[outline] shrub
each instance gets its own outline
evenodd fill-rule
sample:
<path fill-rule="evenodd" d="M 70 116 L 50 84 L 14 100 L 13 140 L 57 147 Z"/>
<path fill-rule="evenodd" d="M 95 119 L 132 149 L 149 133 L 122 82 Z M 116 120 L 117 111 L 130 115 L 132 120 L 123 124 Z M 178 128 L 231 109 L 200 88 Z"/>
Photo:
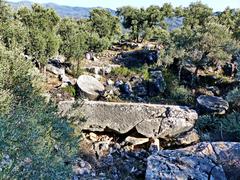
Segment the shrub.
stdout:
<path fill-rule="evenodd" d="M 235 102 L 239 102 L 240 100 L 240 88 L 236 88 L 231 91 L 229 92 L 228 93 L 226 98 L 228 102 L 233 102 L 231 103 Z"/>
<path fill-rule="evenodd" d="M 30 72 L 34 69 L 31 64 L 20 57 L 18 51 L 9 51 L 0 44 L 0 101 L 1 102 L 0 115 L 0 179 L 65 179 L 70 178 L 72 173 L 71 166 L 67 166 L 77 152 L 78 148 L 78 138 L 75 134 L 74 130 L 66 118 L 58 117 L 56 107 L 53 103 L 46 104 L 44 98 L 40 96 L 40 88 L 38 88 L 35 80 L 36 76 Z"/>
<path fill-rule="evenodd" d="M 74 86 L 70 85 L 71 86 L 67 86 L 62 89 L 73 97 L 77 96 L 76 95 L 76 90 Z"/>
<path fill-rule="evenodd" d="M 171 98 L 179 102 L 179 103 L 186 104 L 193 104 L 194 102 L 194 97 L 190 90 L 186 88 L 183 86 L 176 86 L 170 93 Z"/>
<path fill-rule="evenodd" d="M 116 67 L 118 68 L 114 68 L 111 72 L 112 75 L 117 75 L 127 77 L 131 75 L 132 73 L 133 72 L 129 69 L 125 67 Z"/>
<path fill-rule="evenodd" d="M 232 113 L 227 115 L 223 117 L 219 117 L 212 115 L 213 116 L 207 115 L 203 116 L 199 117 L 199 118 L 196 125 L 197 129 L 203 134 L 207 133 L 211 133 L 215 135 L 216 136 L 221 136 L 216 138 L 219 138 L 214 140 L 226 140 L 239 141 L 240 139 L 240 113 L 238 112 L 234 112 Z"/>
<path fill-rule="evenodd" d="M 89 49 L 94 51 L 95 52 L 102 52 L 104 50 L 109 48 L 111 44 L 110 40 L 106 37 L 100 38 L 98 34 L 96 33 L 92 33 L 89 37 L 88 46 L 89 44 Z"/>
<path fill-rule="evenodd" d="M 182 104 L 193 104 L 194 102 L 194 98 L 193 94 L 192 94 L 190 89 L 186 88 L 185 87 L 180 85 L 179 81 L 175 75 L 168 70 L 166 69 L 163 70 L 163 74 L 166 84 L 166 88 L 165 93 L 167 97 L 168 98 L 175 101 L 176 102 Z"/>
<path fill-rule="evenodd" d="M 128 77 L 132 76 L 137 75 L 141 76 L 144 80 L 149 80 L 150 76 L 148 69 L 148 67 L 144 66 L 140 68 L 134 68 L 120 67 L 114 68 L 111 73 L 113 74 L 111 75 L 114 75 Z"/>

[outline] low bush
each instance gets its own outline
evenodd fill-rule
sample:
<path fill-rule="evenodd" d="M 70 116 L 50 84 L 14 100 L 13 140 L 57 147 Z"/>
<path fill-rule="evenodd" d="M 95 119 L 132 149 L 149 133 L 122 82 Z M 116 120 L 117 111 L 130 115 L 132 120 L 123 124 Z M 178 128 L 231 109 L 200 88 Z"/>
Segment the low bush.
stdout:
<path fill-rule="evenodd" d="M 218 117 L 214 115 L 206 115 L 199 117 L 196 126 L 202 136 L 202 139 L 205 140 L 211 140 L 238 141 L 240 140 L 240 113 L 238 112 L 234 112 L 232 113 L 227 115 L 223 117 Z M 209 132 L 211 136 L 212 134 L 212 139 L 205 139 L 205 134 L 208 134 Z"/>
<path fill-rule="evenodd" d="M 130 77 L 133 76 L 138 75 L 144 79 L 145 80 L 149 80 L 150 76 L 149 72 L 148 71 L 148 67 L 142 66 L 144 67 L 138 68 L 134 68 L 120 67 L 114 68 L 111 73 L 112 73 L 112 75 L 122 76 L 126 77 Z"/>
<path fill-rule="evenodd" d="M 74 86 L 70 85 L 71 86 L 67 86 L 62 89 L 73 97 L 77 96 L 76 95 L 76 90 Z"/>
<path fill-rule="evenodd" d="M 190 105 L 194 104 L 194 96 L 191 91 L 190 89 L 183 87 L 185 86 L 180 85 L 179 81 L 175 75 L 168 70 L 166 69 L 163 70 L 163 75 L 166 83 L 166 87 L 165 94 L 167 98 L 172 100 L 178 103 L 185 105 Z"/>

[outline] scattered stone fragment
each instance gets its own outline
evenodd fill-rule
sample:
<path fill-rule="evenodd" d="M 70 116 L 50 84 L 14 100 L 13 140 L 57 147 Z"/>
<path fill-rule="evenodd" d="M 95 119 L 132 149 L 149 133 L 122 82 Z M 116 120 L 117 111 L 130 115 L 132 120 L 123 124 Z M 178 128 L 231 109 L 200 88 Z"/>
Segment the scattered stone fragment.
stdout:
<path fill-rule="evenodd" d="M 125 140 L 126 143 L 134 146 L 143 144 L 148 142 L 149 140 L 149 138 L 139 138 L 128 136 Z"/>
<path fill-rule="evenodd" d="M 94 142 L 98 140 L 98 136 L 94 133 L 92 131 L 89 135 L 90 140 L 92 140 Z"/>
<path fill-rule="evenodd" d="M 174 142 L 177 145 L 188 145 L 199 142 L 200 138 L 196 130 L 194 129 L 186 133 L 181 134 L 183 135 L 178 136 Z"/>

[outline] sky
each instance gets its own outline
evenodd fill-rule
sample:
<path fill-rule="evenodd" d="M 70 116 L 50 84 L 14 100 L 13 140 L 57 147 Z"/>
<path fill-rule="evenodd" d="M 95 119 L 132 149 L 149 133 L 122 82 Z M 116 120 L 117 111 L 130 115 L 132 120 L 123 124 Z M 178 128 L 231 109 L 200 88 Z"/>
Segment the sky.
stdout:
<path fill-rule="evenodd" d="M 161 5 L 164 3 L 171 3 L 174 7 L 179 6 L 184 6 L 182 7 L 188 6 L 191 2 L 195 2 L 197 0 L 31 0 L 29 1 L 40 3 L 46 3 L 50 2 L 55 3 L 61 5 L 75 6 L 84 7 L 101 7 L 115 9 L 122 6 L 129 5 L 135 7 L 147 7 L 150 5 Z M 207 4 L 215 10 L 213 11 L 220 11 L 224 9 L 228 6 L 231 8 L 240 8 L 240 0 L 202 0 L 201 2 L 205 4 Z M 20 0 L 8 0 L 14 2 L 18 2 L 22 0 Z"/>

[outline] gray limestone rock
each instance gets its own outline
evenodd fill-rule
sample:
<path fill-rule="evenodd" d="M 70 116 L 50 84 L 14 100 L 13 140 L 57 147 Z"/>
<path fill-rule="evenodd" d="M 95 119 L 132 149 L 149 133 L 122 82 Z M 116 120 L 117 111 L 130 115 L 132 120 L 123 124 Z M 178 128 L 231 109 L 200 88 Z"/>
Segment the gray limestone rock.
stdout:
<path fill-rule="evenodd" d="M 85 117 L 86 121 L 81 123 L 81 127 L 85 130 L 96 131 L 104 131 L 105 129 L 109 129 L 117 132 L 121 134 L 127 133 L 134 128 L 136 128 L 137 132 L 147 137 L 162 138 L 167 139 L 188 131 L 192 129 L 198 117 L 197 113 L 193 110 L 186 107 L 178 106 L 160 105 L 154 104 L 132 103 L 115 103 L 111 102 L 91 101 L 84 101 L 82 104 L 74 108 L 69 108 L 69 104 L 70 103 L 66 102 L 68 111 L 66 114 L 71 117 L 76 117 L 80 112 Z M 64 107 L 64 102 L 61 102 L 61 107 Z"/>

